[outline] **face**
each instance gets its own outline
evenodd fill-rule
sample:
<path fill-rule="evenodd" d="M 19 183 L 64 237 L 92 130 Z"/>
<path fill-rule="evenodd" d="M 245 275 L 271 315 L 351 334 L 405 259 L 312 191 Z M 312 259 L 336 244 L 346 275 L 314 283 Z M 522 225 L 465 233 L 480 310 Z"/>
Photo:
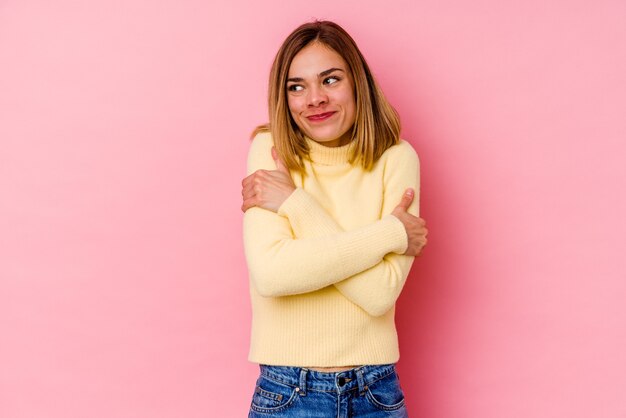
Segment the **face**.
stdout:
<path fill-rule="evenodd" d="M 346 62 L 338 53 L 320 43 L 313 42 L 296 54 L 289 69 L 286 89 L 289 109 L 292 117 L 299 128 L 306 136 L 321 144 L 334 147 L 347 144 L 351 138 L 351 129 L 355 121 L 356 107 L 354 92 L 354 84 Z"/>

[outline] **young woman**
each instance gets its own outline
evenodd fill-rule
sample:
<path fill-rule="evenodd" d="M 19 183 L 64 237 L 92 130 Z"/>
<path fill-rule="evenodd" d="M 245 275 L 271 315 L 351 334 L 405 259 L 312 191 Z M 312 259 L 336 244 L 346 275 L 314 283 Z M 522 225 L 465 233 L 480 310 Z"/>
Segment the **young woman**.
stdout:
<path fill-rule="evenodd" d="M 250 292 L 253 314 L 249 360 L 261 365 L 248 417 L 405 417 L 404 396 L 395 367 L 400 354 L 394 320 L 395 304 L 414 260 L 426 243 L 425 221 L 418 217 L 419 161 L 411 144 L 399 138 L 400 126 L 398 116 L 386 100 L 352 38 L 337 23 L 318 21 L 299 26 L 283 43 L 272 65 L 269 87 L 269 124 L 256 129 L 248 157 L 248 175 L 243 181 L 244 245 L 250 276 Z"/>

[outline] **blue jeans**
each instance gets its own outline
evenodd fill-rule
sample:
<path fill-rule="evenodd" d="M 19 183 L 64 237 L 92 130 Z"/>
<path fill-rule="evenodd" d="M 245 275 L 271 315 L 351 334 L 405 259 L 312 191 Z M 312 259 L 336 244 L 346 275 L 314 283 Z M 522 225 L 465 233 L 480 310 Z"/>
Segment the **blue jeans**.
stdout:
<path fill-rule="evenodd" d="M 356 417 L 371 418 L 383 417 L 396 418 L 404 418 L 408 417 L 403 393 L 394 364 L 362 366 L 341 372 L 322 372 L 296 367 L 260 365 L 260 375 L 257 381 L 250 408 L 249 418 L 265 417 L 340 418 Z"/>

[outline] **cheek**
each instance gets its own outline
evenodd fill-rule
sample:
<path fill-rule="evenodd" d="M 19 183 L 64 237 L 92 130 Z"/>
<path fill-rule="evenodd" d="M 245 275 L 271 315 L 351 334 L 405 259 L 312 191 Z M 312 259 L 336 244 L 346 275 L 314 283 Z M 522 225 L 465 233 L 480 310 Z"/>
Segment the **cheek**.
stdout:
<path fill-rule="evenodd" d="M 287 104 L 289 111 L 290 119 L 295 123 L 298 128 L 303 129 L 303 128 L 301 120 L 299 116 L 300 113 L 299 108 L 299 100 L 292 98 L 288 98 L 287 103 Z"/>
<path fill-rule="evenodd" d="M 356 113 L 356 105 L 353 95 L 348 95 L 350 96 L 346 97 L 345 106 L 347 115 L 350 122 L 354 122 Z"/>
<path fill-rule="evenodd" d="M 354 113 L 356 108 L 356 105 L 354 96 L 351 90 L 349 89 L 344 90 L 341 95 L 341 100 L 344 104 L 344 106 L 349 113 Z"/>
<path fill-rule="evenodd" d="M 287 103 L 289 110 L 293 117 L 296 117 L 299 112 L 300 104 L 300 100 L 297 98 L 292 97 L 288 97 Z"/>

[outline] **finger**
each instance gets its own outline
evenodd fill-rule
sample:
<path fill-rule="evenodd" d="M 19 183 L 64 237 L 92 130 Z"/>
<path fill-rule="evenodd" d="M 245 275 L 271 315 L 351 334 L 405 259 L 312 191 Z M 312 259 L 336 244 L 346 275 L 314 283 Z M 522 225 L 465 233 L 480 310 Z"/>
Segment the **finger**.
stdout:
<path fill-rule="evenodd" d="M 242 195 L 244 200 L 248 198 L 252 197 L 255 195 L 254 186 L 253 184 L 250 184 L 243 188 L 242 189 Z"/>
<path fill-rule="evenodd" d="M 246 177 L 242 180 L 242 187 L 244 187 L 249 183 L 251 182 L 254 175 L 254 173 Z"/>
<path fill-rule="evenodd" d="M 242 211 L 244 212 L 248 210 L 250 208 L 256 206 L 256 203 L 254 199 L 245 199 L 242 205 Z"/>
<path fill-rule="evenodd" d="M 412 188 L 408 188 L 405 192 L 402 197 L 400 203 L 396 206 L 406 210 L 407 210 L 411 204 L 413 200 L 414 196 L 414 192 Z"/>
<path fill-rule="evenodd" d="M 261 177 L 265 175 L 266 170 L 260 169 L 258 170 L 246 177 L 242 180 L 242 186 L 246 187 L 245 186 L 252 182 L 254 182 L 257 177 L 261 178 Z"/>
<path fill-rule="evenodd" d="M 242 195 L 244 196 L 248 195 L 252 196 L 256 195 L 260 193 L 265 189 L 274 187 L 282 181 L 285 176 L 286 175 L 275 170 L 270 171 L 259 171 L 255 173 L 256 175 L 245 182 L 244 186 L 242 188 Z"/>
<path fill-rule="evenodd" d="M 245 194 L 245 191 L 250 189 L 250 188 L 254 187 L 254 185 L 258 183 L 257 179 L 251 175 L 244 179 L 242 183 L 242 194 Z"/>
<path fill-rule="evenodd" d="M 272 147 L 272 155 L 275 161 L 277 168 L 277 170 L 289 174 L 289 171 L 278 155 L 278 153 L 275 147 Z"/>

